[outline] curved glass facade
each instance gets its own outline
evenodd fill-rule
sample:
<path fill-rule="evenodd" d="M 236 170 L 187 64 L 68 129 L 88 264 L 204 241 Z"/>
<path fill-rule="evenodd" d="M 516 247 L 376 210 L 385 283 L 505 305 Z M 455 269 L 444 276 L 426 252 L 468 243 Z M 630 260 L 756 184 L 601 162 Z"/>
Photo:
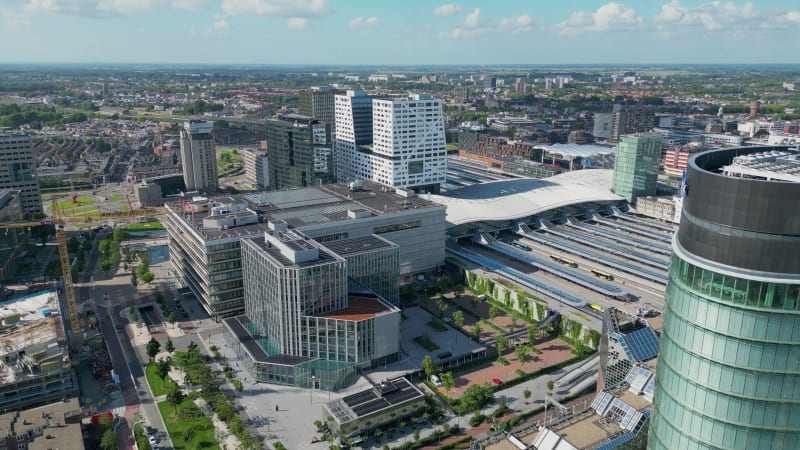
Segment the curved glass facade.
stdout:
<path fill-rule="evenodd" d="M 650 450 L 693 449 L 800 449 L 800 298 L 800 284 L 769 283 L 713 272 L 673 255 L 660 347 L 653 415 L 648 445 Z"/>

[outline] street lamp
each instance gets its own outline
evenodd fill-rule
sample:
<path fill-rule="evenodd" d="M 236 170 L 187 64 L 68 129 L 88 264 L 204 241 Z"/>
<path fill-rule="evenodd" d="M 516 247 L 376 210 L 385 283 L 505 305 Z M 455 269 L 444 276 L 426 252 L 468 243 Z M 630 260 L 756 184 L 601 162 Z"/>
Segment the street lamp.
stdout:
<path fill-rule="evenodd" d="M 313 403 L 313 391 L 315 379 L 315 375 L 311 375 L 309 390 L 310 399 L 310 403 L 314 404 Z"/>

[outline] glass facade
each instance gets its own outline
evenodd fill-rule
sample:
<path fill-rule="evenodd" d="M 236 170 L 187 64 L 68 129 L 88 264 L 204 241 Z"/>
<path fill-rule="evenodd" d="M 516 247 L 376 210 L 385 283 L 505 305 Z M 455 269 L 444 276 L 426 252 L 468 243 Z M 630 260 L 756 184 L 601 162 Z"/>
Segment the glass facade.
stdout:
<path fill-rule="evenodd" d="M 618 145 L 613 178 L 613 193 L 625 197 L 629 202 L 633 202 L 638 197 L 655 195 L 661 150 L 662 136 L 656 133 L 642 135 L 622 136 Z"/>
<path fill-rule="evenodd" d="M 652 450 L 671 449 L 800 449 L 800 310 L 800 284 L 772 283 L 717 273 L 673 255 L 660 347 L 653 415 L 648 447 Z"/>

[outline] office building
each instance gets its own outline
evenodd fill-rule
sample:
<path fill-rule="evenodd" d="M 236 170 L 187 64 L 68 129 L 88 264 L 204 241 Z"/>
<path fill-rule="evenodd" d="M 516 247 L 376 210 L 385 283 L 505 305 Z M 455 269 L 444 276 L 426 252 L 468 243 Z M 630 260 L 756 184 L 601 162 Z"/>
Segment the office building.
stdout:
<path fill-rule="evenodd" d="M 269 184 L 273 190 L 293 189 L 326 184 L 334 182 L 334 169 L 333 152 L 329 126 L 311 117 L 297 114 L 285 114 L 276 119 L 267 119 L 266 124 L 266 137 L 268 150 Z"/>
<path fill-rule="evenodd" d="M 241 240 L 260 236 L 267 230 L 266 221 L 284 221 L 292 228 L 324 244 L 334 241 L 377 235 L 398 245 L 399 274 L 406 277 L 433 270 L 444 263 L 445 208 L 421 198 L 406 190 L 390 190 L 375 183 L 365 182 L 351 185 L 340 184 L 302 189 L 210 198 L 199 197 L 166 203 L 165 226 L 169 235 L 170 260 L 176 276 L 183 287 L 188 287 L 213 318 L 220 319 L 244 312 L 244 292 L 242 275 Z M 375 274 L 371 272 L 359 272 L 356 267 L 364 265 L 352 256 L 352 278 L 368 285 L 390 304 L 399 304 L 397 284 L 383 284 L 367 280 Z"/>
<path fill-rule="evenodd" d="M 0 414 L 0 432 L 5 429 L 7 433 L 0 438 L 0 450 L 33 450 L 56 449 L 80 449 L 85 448 L 82 423 L 83 413 L 78 397 L 74 397 L 67 400 L 61 400 L 39 407 L 22 410 L 8 411 Z"/>
<path fill-rule="evenodd" d="M 269 188 L 269 165 L 267 152 L 257 148 L 245 148 L 241 150 L 245 165 L 245 179 L 255 190 L 263 190 Z"/>
<path fill-rule="evenodd" d="M 438 192 L 440 184 L 446 182 L 446 150 L 443 115 L 441 102 L 426 94 L 418 94 L 403 98 L 371 98 L 359 92 L 349 91 L 346 95 L 337 96 L 336 120 L 339 133 L 336 137 L 338 182 L 346 182 L 360 180 L 371 180 L 389 187 L 407 187 L 419 191 Z M 371 107 L 371 117 L 365 112 Z M 367 134 L 371 127 L 371 137 Z"/>
<path fill-rule="evenodd" d="M 268 223 L 268 229 L 262 237 L 242 240 L 242 262 L 245 284 L 245 315 L 224 320 L 226 340 L 256 381 L 328 390 L 336 390 L 352 382 L 358 375 L 358 370 L 384 365 L 398 359 L 400 336 L 400 310 L 378 295 L 370 286 L 358 283 L 356 279 L 381 287 L 396 283 L 398 276 L 398 246 L 376 235 L 330 241 L 323 245 L 294 230 L 290 230 L 286 221 Z"/>
<path fill-rule="evenodd" d="M 660 344 L 653 412 L 648 443 L 649 450 L 688 449 L 800 449 L 800 366 L 797 359 L 800 354 L 800 212 L 800 182 L 771 179 L 766 172 L 757 172 L 767 161 L 750 168 L 752 173 L 726 172 L 726 167 L 758 159 L 770 157 L 776 147 L 741 147 L 700 153 L 691 157 L 687 170 L 680 227 L 674 240 Z"/>
<path fill-rule="evenodd" d="M 611 129 L 609 139 L 616 141 L 619 140 L 622 135 L 647 132 L 651 131 L 655 125 L 655 114 L 654 109 L 646 106 L 638 105 L 631 106 L 615 104 L 612 109 L 611 118 Z"/>
<path fill-rule="evenodd" d="M 312 117 L 323 123 L 328 124 L 330 128 L 330 133 L 335 136 L 336 132 L 335 127 L 335 96 L 344 93 L 344 91 L 327 86 L 321 87 L 312 87 L 309 89 L 303 89 L 299 93 L 298 113 L 305 116 Z"/>
<path fill-rule="evenodd" d="M 0 232 L 0 280 L 4 279 L 13 268 L 17 258 L 23 250 L 24 245 L 27 239 L 27 232 L 22 228 L 9 228 Z M 21 195 L 20 190 L 0 189 L 0 223 L 8 224 L 6 223 L 22 222 L 24 217 L 21 202 Z"/>
<path fill-rule="evenodd" d="M 469 89 L 465 86 L 457 86 L 454 90 L 453 99 L 454 103 L 462 104 L 469 102 Z"/>
<path fill-rule="evenodd" d="M 593 135 L 595 139 L 608 139 L 611 137 L 612 119 L 612 113 L 594 113 Z"/>
<path fill-rule="evenodd" d="M 181 162 L 186 191 L 214 192 L 218 189 L 218 179 L 216 153 L 213 135 L 213 122 L 192 120 L 184 123 L 180 133 Z"/>
<path fill-rule="evenodd" d="M 652 196 L 656 195 L 657 182 L 661 152 L 662 136 L 656 132 L 643 134 L 622 136 L 619 141 L 614 169 L 613 192 L 626 198 L 632 204 L 638 196 Z"/>
<path fill-rule="evenodd" d="M 19 190 L 22 208 L 26 217 L 43 213 L 38 179 L 36 175 L 32 144 L 29 136 L 21 134 L 0 134 L 0 189 L 10 189 Z"/>
<path fill-rule="evenodd" d="M 18 410 L 61 400 L 78 394 L 78 385 L 72 371 L 63 318 L 57 292 L 53 291 L 44 291 L 34 294 L 17 298 L 3 304 L 0 320 L 4 325 L 0 331 L 0 339 L 3 343 L 0 353 L 0 408 L 5 411 Z"/>

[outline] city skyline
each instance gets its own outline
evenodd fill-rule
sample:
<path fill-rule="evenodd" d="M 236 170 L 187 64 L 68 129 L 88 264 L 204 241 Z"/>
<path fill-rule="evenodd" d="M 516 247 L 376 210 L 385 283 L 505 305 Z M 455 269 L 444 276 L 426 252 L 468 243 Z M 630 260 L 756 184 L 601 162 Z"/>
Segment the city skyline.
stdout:
<path fill-rule="evenodd" d="M 617 64 L 667 62 L 682 63 L 782 63 L 800 44 L 790 33 L 800 21 L 800 3 L 786 0 L 753 2 L 680 0 L 637 2 L 580 1 L 543 5 L 506 2 L 489 6 L 476 1 L 444 2 L 379 2 L 320 0 L 142 0 L 10 0 L 0 4 L 0 39 L 26 44 L 4 49 L 4 63 L 61 62 L 270 64 L 541 64 Z"/>

